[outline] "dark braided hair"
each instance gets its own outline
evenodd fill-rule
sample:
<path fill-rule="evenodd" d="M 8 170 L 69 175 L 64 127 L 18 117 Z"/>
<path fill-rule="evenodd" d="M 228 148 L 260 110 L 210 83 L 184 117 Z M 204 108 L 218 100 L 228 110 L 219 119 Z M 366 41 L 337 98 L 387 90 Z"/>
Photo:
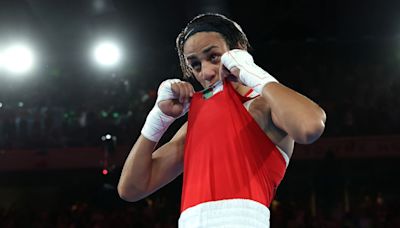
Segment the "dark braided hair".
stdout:
<path fill-rule="evenodd" d="M 187 65 L 183 53 L 183 47 L 188 38 L 196 33 L 201 32 L 216 32 L 221 34 L 227 44 L 229 49 L 239 48 L 245 48 L 246 50 L 250 48 L 250 45 L 246 36 L 238 24 L 232 20 L 220 14 L 212 13 L 204 13 L 206 14 L 201 14 L 192 19 L 180 33 L 176 40 L 176 46 L 178 54 L 183 75 L 184 78 L 189 78 L 193 76 L 193 75 L 190 69 Z"/>

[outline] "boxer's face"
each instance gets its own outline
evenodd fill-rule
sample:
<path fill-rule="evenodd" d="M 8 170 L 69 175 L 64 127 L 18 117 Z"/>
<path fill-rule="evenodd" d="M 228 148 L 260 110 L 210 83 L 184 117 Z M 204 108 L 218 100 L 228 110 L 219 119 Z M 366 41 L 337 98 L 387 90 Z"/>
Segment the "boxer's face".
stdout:
<path fill-rule="evenodd" d="M 220 80 L 220 66 L 221 62 L 220 60 L 223 53 L 229 51 L 228 46 L 224 39 L 219 33 L 215 32 L 199 32 L 189 37 L 185 43 L 183 49 L 183 53 L 187 64 L 191 69 L 193 74 L 203 87 L 206 88 Z"/>

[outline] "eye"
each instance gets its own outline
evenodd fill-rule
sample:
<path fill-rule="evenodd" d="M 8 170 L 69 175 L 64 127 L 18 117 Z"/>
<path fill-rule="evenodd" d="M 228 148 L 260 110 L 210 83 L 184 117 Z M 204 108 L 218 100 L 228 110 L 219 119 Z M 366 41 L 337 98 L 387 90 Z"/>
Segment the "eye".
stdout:
<path fill-rule="evenodd" d="M 210 61 L 213 63 L 218 63 L 220 58 L 220 55 L 215 54 L 211 54 L 210 57 Z"/>
<path fill-rule="evenodd" d="M 189 64 L 190 65 L 190 69 L 191 68 L 195 71 L 200 71 L 201 67 L 201 63 L 197 61 L 194 61 Z"/>

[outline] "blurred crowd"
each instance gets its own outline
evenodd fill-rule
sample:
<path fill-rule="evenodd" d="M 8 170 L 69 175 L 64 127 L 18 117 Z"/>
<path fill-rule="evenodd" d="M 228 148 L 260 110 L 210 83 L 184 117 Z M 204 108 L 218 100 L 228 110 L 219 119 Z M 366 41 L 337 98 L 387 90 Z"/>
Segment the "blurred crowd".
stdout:
<path fill-rule="evenodd" d="M 76 202 L 54 209 L 37 209 L 35 210 L 27 208 L 22 210 L 8 209 L 0 209 L 0 227 L 6 228 L 17 227 L 21 227 L 44 228 L 48 227 L 71 228 L 101 228 L 112 227 L 153 228 L 172 228 L 177 227 L 177 223 L 179 216 L 179 208 L 176 202 L 175 203 L 163 196 L 159 196 L 148 198 L 137 203 L 123 204 L 117 207 L 107 208 L 100 207 L 94 203 L 90 203 L 83 201 Z M 388 227 L 400 227 L 399 202 L 390 202 L 378 195 L 370 196 L 366 195 L 356 203 L 346 207 L 343 201 L 339 201 L 330 208 L 319 209 L 312 209 L 312 205 L 293 201 L 273 201 L 271 208 L 271 227 L 288 228 L 299 228 L 303 227 L 312 228 L 357 228 Z"/>
<path fill-rule="evenodd" d="M 63 102 L 52 103 L 52 95 L 44 91 L 38 96 L 47 97 L 48 103 L 34 104 L 28 97 L 26 102 L 3 103 L 0 109 L 0 148 L 6 149 L 19 148 L 62 147 L 91 146 L 99 144 L 101 136 L 108 133 L 117 137 L 119 144 L 129 144 L 139 132 L 147 114 L 154 104 L 158 85 L 163 79 L 149 81 L 145 83 L 129 83 L 128 79 L 114 81 L 110 86 L 97 91 L 90 96 L 74 102 L 66 101 L 63 106 Z M 393 67 L 388 64 L 348 64 L 333 62 L 325 63 L 299 64 L 281 69 L 272 67 L 272 72 L 281 82 L 311 98 L 324 108 L 328 116 L 324 137 L 356 136 L 369 135 L 387 135 L 399 133 L 400 128 L 400 109 L 396 108 L 400 106 L 400 100 L 397 93 L 400 89 L 399 67 Z M 58 93 L 54 99 L 68 99 L 61 96 L 72 97 L 74 94 Z"/>
<path fill-rule="evenodd" d="M 108 134 L 116 136 L 119 144 L 131 144 L 140 131 L 147 114 L 154 104 L 158 86 L 164 79 L 181 75 L 179 68 L 174 60 L 167 60 L 156 68 L 150 67 L 145 70 L 129 71 L 100 76 L 95 79 L 93 73 L 78 69 L 62 73 L 58 71 L 50 72 L 34 85 L 17 88 L 0 83 L 0 149 L 54 147 L 74 147 L 99 145 L 101 136 Z M 398 94 L 400 90 L 400 69 L 396 52 L 383 42 L 360 43 L 309 43 L 267 43 L 256 48 L 253 54 L 258 64 L 276 77 L 279 81 L 316 101 L 327 112 L 326 130 L 322 137 L 360 136 L 367 135 L 391 135 L 400 133 L 400 114 Z"/>
<path fill-rule="evenodd" d="M 152 199 L 146 199 L 146 205 L 138 204 L 111 209 L 103 209 L 95 205 L 90 204 L 86 202 L 75 202 L 69 205 L 65 205 L 65 207 L 61 207 L 56 210 L 45 209 L 39 210 L 16 210 L 10 209 L 1 211 L 0 220 L 0 226 L 5 228 L 18 227 L 27 227 L 44 228 L 48 227 L 69 228 L 81 228 L 124 227 L 130 227 L 141 228 L 139 227 L 170 228 L 177 227 L 177 211 L 171 211 L 172 208 L 168 207 L 160 202 L 154 203 Z"/>

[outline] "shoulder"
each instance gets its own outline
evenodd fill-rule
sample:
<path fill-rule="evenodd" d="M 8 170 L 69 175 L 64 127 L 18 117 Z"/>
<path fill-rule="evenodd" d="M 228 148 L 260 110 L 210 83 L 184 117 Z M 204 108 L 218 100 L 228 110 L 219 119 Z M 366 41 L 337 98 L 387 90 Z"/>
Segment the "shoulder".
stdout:
<path fill-rule="evenodd" d="M 268 115 L 270 115 L 270 106 L 267 101 L 260 96 L 259 96 L 252 98 L 244 103 L 243 104 L 244 106 L 257 122 L 259 118 L 263 119 L 268 118 Z"/>
<path fill-rule="evenodd" d="M 264 132 L 269 136 L 270 136 L 271 130 L 271 126 L 272 122 L 270 105 L 260 96 L 256 97 L 251 99 L 242 104 L 244 105 L 244 106 L 255 121 Z"/>
<path fill-rule="evenodd" d="M 243 104 L 250 114 L 260 127 L 265 133 L 272 142 L 290 158 L 292 154 L 294 146 L 294 141 L 286 132 L 279 128 L 275 125 L 272 119 L 271 107 L 269 103 L 264 99 L 260 95 L 248 101 Z"/>

